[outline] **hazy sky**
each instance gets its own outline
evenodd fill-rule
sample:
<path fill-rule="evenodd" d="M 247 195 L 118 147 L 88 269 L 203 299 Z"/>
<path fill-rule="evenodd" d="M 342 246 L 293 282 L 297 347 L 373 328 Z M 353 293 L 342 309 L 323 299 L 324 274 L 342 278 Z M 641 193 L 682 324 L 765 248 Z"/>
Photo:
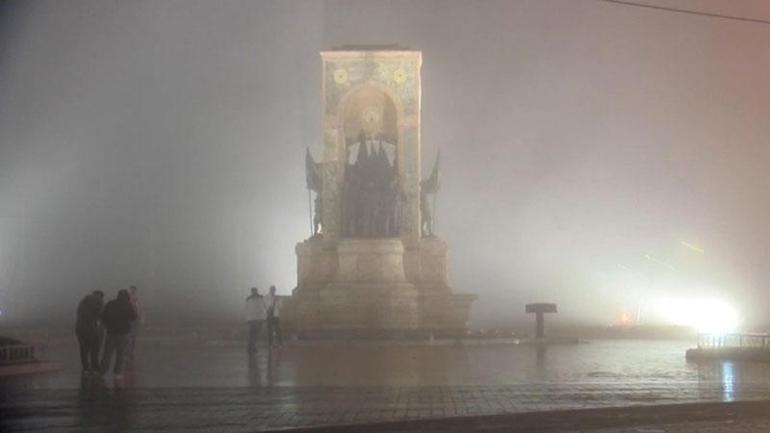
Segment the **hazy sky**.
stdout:
<path fill-rule="evenodd" d="M 559 319 L 609 324 L 623 312 L 672 300 L 708 296 L 734 304 L 750 322 L 766 317 L 770 302 L 769 244 L 770 84 L 770 25 L 710 18 L 616 5 L 595 0 L 447 1 L 25 1 L 0 3 L 0 301 L 4 321 L 71 318 L 77 301 L 87 291 L 104 287 L 109 296 L 133 283 L 141 287 L 151 318 L 237 318 L 247 287 L 274 284 L 285 294 L 296 285 L 295 244 L 309 235 L 303 156 L 307 145 L 320 155 L 320 50 L 343 44 L 398 44 L 423 51 L 423 166 L 428 169 L 439 146 L 442 150 L 443 174 L 436 231 L 450 243 L 452 287 L 482 296 L 472 312 L 474 326 L 504 325 L 522 318 L 525 301 L 559 302 Z M 770 20 L 770 3 L 765 1 L 649 0 L 653 3 Z M 702 255 L 680 245 L 682 239 L 704 248 Z M 671 265 L 673 270 L 644 259 L 645 253 Z"/>

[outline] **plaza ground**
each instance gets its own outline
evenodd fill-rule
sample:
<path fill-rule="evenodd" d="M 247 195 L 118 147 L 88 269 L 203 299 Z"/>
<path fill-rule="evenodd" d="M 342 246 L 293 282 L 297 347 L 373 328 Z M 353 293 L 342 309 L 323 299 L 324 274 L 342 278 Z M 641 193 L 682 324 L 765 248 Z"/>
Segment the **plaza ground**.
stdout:
<path fill-rule="evenodd" d="M 48 356 L 63 366 L 57 373 L 3 383 L 1 431 L 138 431 L 205 431 L 230 432 L 333 427 L 347 431 L 591 431 L 611 432 L 770 431 L 770 405 L 763 401 L 770 397 L 770 367 L 763 364 L 737 363 L 687 363 L 683 357 L 688 341 L 598 340 L 584 344 L 543 347 L 508 344 L 465 345 L 370 343 L 291 343 L 278 350 L 263 349 L 250 361 L 242 343 L 231 341 L 170 341 L 146 337 L 139 341 L 136 364 L 121 382 L 110 377 L 81 379 L 74 341 L 54 341 L 47 349 Z"/>

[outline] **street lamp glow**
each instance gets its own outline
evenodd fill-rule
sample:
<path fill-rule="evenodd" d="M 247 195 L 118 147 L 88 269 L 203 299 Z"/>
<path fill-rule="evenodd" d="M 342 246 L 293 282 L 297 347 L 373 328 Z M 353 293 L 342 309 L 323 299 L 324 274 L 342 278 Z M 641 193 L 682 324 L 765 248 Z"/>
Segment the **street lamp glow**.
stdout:
<path fill-rule="evenodd" d="M 736 331 L 740 321 L 736 310 L 728 304 L 720 300 L 714 299 L 702 299 L 700 300 L 667 300 L 658 304 L 659 311 L 665 320 L 676 325 L 691 327 L 699 332 L 720 335 Z"/>
<path fill-rule="evenodd" d="M 737 329 L 739 321 L 737 313 L 731 306 L 721 301 L 713 300 L 705 300 L 707 301 L 695 302 L 692 320 L 692 324 L 699 332 L 717 334 L 723 334 L 733 332 Z"/>

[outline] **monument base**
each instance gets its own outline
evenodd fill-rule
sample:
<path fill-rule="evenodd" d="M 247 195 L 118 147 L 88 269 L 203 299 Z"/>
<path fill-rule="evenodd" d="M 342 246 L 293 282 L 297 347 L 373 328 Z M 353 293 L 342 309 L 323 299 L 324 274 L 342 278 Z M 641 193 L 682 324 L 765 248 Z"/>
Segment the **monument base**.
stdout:
<path fill-rule="evenodd" d="M 361 335 L 382 336 L 431 335 L 454 335 L 465 334 L 471 303 L 477 298 L 473 295 L 454 294 L 446 283 L 446 244 L 438 239 L 426 239 L 407 249 L 401 239 L 350 239 L 328 244 L 318 237 L 299 243 L 296 248 L 298 259 L 298 285 L 291 297 L 284 301 L 282 320 L 287 331 L 303 336 Z"/>

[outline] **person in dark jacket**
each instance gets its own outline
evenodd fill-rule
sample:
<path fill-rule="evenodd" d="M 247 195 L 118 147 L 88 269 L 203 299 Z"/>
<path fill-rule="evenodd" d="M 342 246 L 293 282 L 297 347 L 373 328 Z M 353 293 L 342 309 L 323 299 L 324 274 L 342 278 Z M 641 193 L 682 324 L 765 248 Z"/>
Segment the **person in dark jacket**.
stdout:
<path fill-rule="evenodd" d="M 103 298 L 104 294 L 101 290 L 97 290 L 82 299 L 78 305 L 77 312 L 75 329 L 79 344 L 81 364 L 83 373 L 89 373 L 99 371 L 99 364 L 98 359 L 101 342 L 101 332 L 99 323 L 103 305 Z"/>
<path fill-rule="evenodd" d="M 113 353 L 116 357 L 113 371 L 117 379 L 121 378 L 124 354 L 128 343 L 130 331 L 133 323 L 136 319 L 137 315 L 131 303 L 129 294 L 127 290 L 120 290 L 116 299 L 107 303 L 102 313 L 101 320 L 107 334 L 100 370 L 102 374 L 106 374 L 111 364 Z"/>

